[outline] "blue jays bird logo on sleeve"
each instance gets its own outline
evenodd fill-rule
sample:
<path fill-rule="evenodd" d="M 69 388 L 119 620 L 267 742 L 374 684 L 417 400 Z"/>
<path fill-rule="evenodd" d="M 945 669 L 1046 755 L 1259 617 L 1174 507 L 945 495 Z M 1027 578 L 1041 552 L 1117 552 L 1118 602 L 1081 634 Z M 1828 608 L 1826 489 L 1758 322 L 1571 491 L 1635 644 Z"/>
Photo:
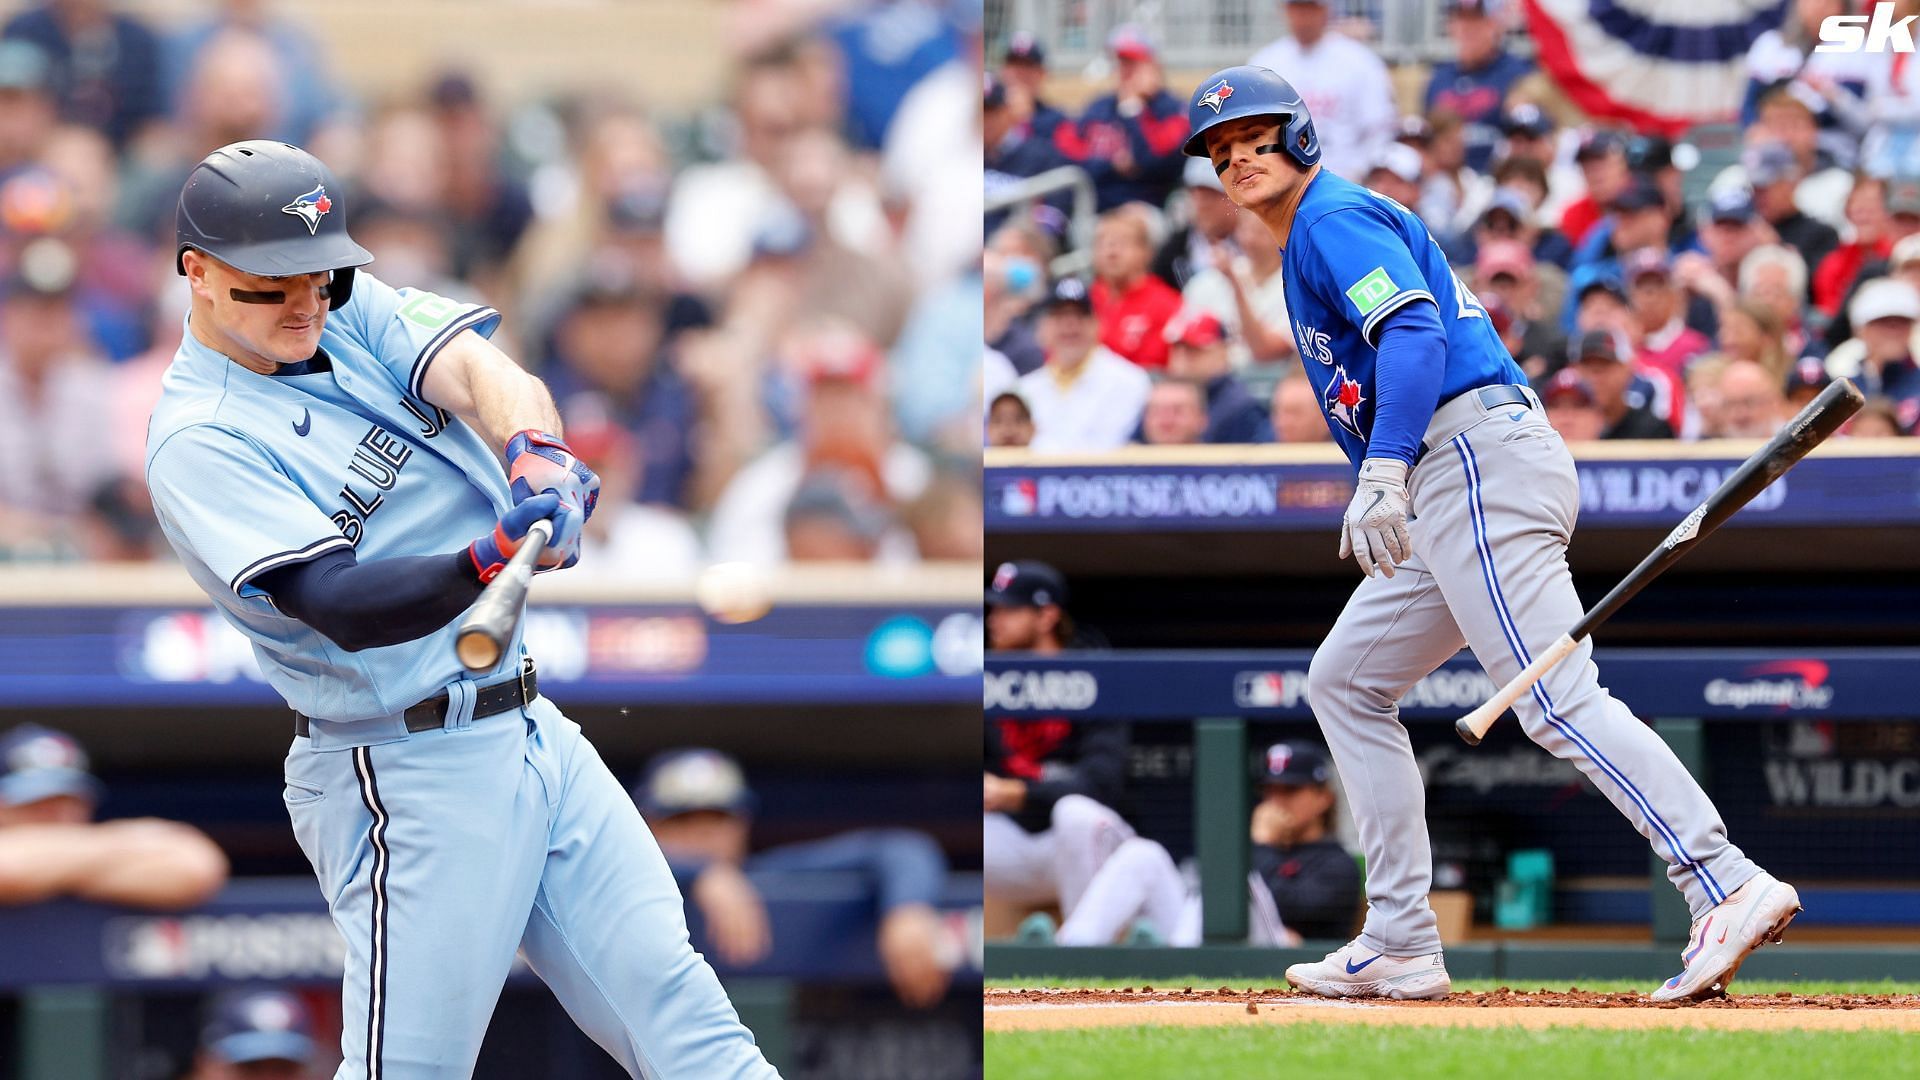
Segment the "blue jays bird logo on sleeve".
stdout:
<path fill-rule="evenodd" d="M 316 234 L 320 219 L 332 210 L 332 202 L 323 185 L 317 185 L 314 189 L 298 197 L 291 203 L 281 208 L 282 212 L 298 217 L 306 224 L 311 234 Z"/>
<path fill-rule="evenodd" d="M 1216 114 L 1220 112 L 1226 100 L 1234 94 L 1234 88 L 1224 79 L 1208 89 L 1200 99 L 1198 104 L 1211 108 Z"/>
<path fill-rule="evenodd" d="M 1323 394 L 1323 406 L 1327 414 L 1357 438 L 1365 438 L 1360 421 L 1361 406 L 1370 399 L 1363 394 L 1361 383 L 1347 376 L 1346 368 L 1337 366 Z"/>

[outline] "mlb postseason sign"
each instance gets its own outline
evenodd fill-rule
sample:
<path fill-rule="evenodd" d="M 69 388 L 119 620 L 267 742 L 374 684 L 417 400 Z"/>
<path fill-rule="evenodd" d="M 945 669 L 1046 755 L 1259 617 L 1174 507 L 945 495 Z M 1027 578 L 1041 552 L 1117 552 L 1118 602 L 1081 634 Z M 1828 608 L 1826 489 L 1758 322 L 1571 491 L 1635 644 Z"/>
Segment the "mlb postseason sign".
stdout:
<path fill-rule="evenodd" d="M 1048 466 L 1040 463 L 988 468 L 985 480 L 986 525 L 990 533 L 1042 532 L 1321 531 L 1334 528 L 1352 495 L 1352 470 L 1345 464 L 1254 463 L 1197 465 L 1136 463 Z M 1811 457 L 1768 487 L 1728 522 L 1726 528 L 1762 528 L 1771 526 L 1876 527 L 1920 524 L 1920 457 Z M 1672 528 L 1739 465 L 1738 459 L 1578 460 L 1581 495 L 1580 528 Z"/>
<path fill-rule="evenodd" d="M 1271 719 L 1311 719 L 1307 674 L 1312 655 L 1307 649 L 1264 651 L 1123 651 L 1038 657 L 1018 654 L 989 654 L 984 679 L 984 711 L 991 717 L 1074 718 L 1142 721 L 1236 716 Z M 1683 717 L 1773 720 L 1817 718 L 1835 720 L 1920 718 L 1920 700 L 1908 692 L 1913 670 L 1920 670 L 1920 649 L 1840 649 L 1818 650 L 1602 649 L 1595 654 L 1609 688 L 1641 717 Z M 1411 719 L 1454 719 L 1490 698 L 1497 688 L 1470 653 L 1462 652 L 1420 681 L 1401 699 L 1402 716 Z"/>

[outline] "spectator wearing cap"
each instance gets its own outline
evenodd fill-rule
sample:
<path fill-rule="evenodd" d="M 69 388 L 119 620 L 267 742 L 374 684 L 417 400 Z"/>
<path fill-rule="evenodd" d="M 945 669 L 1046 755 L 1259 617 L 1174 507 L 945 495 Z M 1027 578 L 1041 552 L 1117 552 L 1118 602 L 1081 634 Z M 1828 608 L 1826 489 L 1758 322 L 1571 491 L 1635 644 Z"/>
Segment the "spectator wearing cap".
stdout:
<path fill-rule="evenodd" d="M 1038 139 L 1050 143 L 1056 127 L 1067 119 L 1065 113 L 1046 102 L 1043 96 L 1047 74 L 1046 55 L 1043 43 L 1032 32 L 1018 31 L 1010 37 L 1002 62 L 1001 76 L 1005 81 L 1009 106 L 1013 109 L 1017 129 L 1016 134 L 1019 139 Z"/>
<path fill-rule="evenodd" d="M 1630 310 L 1639 330 L 1639 348 L 1635 358 L 1636 367 L 1664 372 L 1678 379 L 1683 378 L 1686 366 L 1695 358 L 1710 350 L 1712 343 L 1704 334 L 1686 324 L 1682 317 L 1685 296 L 1673 279 L 1671 262 L 1664 250 L 1656 246 L 1631 251 L 1623 260 L 1623 275 L 1628 289 Z"/>
<path fill-rule="evenodd" d="M 1519 102 L 1506 109 L 1501 116 L 1499 126 L 1505 141 L 1499 153 L 1500 160 L 1532 160 L 1544 171 L 1554 167 L 1559 158 L 1557 128 L 1552 116 L 1538 105 L 1531 102 Z"/>
<path fill-rule="evenodd" d="M 208 1007 L 194 1065 L 184 1080 L 319 1080 L 320 1052 L 313 1036 L 313 1016 L 299 996 L 281 990 L 260 988 L 225 992 L 215 997 Z"/>
<path fill-rule="evenodd" d="M 1249 910 L 1248 944 L 1263 947 L 1293 947 L 1306 938 L 1337 939 L 1350 934 L 1361 904 L 1361 878 L 1353 856 L 1332 835 L 1337 810 L 1333 779 L 1323 751 L 1307 743 L 1280 743 L 1267 748 L 1255 776 L 1260 795 L 1250 815 L 1251 867 L 1247 879 Z M 1202 944 L 1201 894 L 1187 883 L 1163 845 L 1136 836 L 1125 841 L 1101 865 L 1080 904 L 1052 938 L 1064 947 L 1112 945 L 1126 933 L 1128 942 L 1190 947 Z"/>
<path fill-rule="evenodd" d="M 1187 222 L 1169 235 L 1154 257 L 1151 272 L 1174 288 L 1183 290 L 1196 274 L 1238 254 L 1239 250 L 1233 239 L 1238 211 L 1227 195 L 1209 160 L 1202 158 L 1188 158 L 1183 173 L 1183 183 L 1188 205 Z"/>
<path fill-rule="evenodd" d="M 1696 246 L 1694 225 L 1687 213 L 1685 175 L 1697 160 L 1698 150 L 1689 144 L 1677 146 L 1667 137 L 1659 135 L 1637 135 L 1628 141 L 1627 152 L 1629 168 L 1638 176 L 1648 179 L 1661 194 L 1669 222 L 1669 231 L 1664 243 L 1668 249 L 1678 251 Z"/>
<path fill-rule="evenodd" d="M 1424 95 L 1424 112 L 1430 115 L 1441 109 L 1457 115 L 1465 122 L 1466 165 L 1481 174 L 1489 170 L 1499 143 L 1501 111 L 1513 86 L 1534 70 L 1532 63 L 1513 55 L 1504 46 L 1507 10 L 1503 0 L 1447 0 L 1447 33 L 1455 47 L 1455 57 L 1434 65 Z"/>
<path fill-rule="evenodd" d="M 0 547 L 16 558 L 76 557 L 87 554 L 81 527 L 95 494 L 118 478 L 110 439 L 75 439 L 72 434 L 92 429 L 115 390 L 115 370 L 95 352 L 84 331 L 75 296 L 76 256 L 62 241 L 45 236 L 24 246 L 0 297 L 0 451 L 11 464 L 0 475 L 0 514 L 9 526 Z"/>
<path fill-rule="evenodd" d="M 1008 388 L 994 395 L 989 401 L 986 423 L 986 446 L 991 447 L 1025 448 L 1031 444 L 1035 430 L 1031 411 L 1024 398 L 1016 388 Z"/>
<path fill-rule="evenodd" d="M 1721 312 L 1717 343 L 1719 353 L 1729 359 L 1755 362 L 1777 377 L 1784 378 L 1788 372 L 1790 358 L 1784 343 L 1785 328 L 1774 309 L 1753 301 L 1741 301 Z M 1818 358 L 1806 357 L 1815 363 L 1819 364 Z"/>
<path fill-rule="evenodd" d="M 1374 49 L 1330 28 L 1331 0 L 1278 0 L 1290 33 L 1255 52 L 1249 63 L 1281 73 L 1301 94 L 1312 116 L 1322 149 L 1322 165 L 1328 170 L 1357 183 L 1385 145 L 1394 140 L 1399 114 L 1388 69 Z"/>
<path fill-rule="evenodd" d="M 1604 424 L 1601 439 L 1673 439 L 1674 429 L 1655 407 L 1656 399 L 1673 411 L 1682 395 L 1673 380 L 1657 380 L 1656 373 L 1638 372 L 1617 334 L 1602 329 L 1582 333 L 1576 340 L 1572 358 L 1600 410 Z"/>
<path fill-rule="evenodd" d="M 1264 411 L 1232 370 L 1226 329 L 1218 318 L 1209 312 L 1185 308 L 1167 327 L 1170 350 L 1168 375 L 1193 383 L 1203 391 L 1202 405 L 1205 421 L 1198 441 L 1208 443 L 1255 443 L 1272 441 L 1272 430 Z"/>
<path fill-rule="evenodd" d="M 1487 239 L 1481 243 L 1475 266 L 1475 290 L 1483 301 L 1498 301 L 1514 322 L 1508 333 L 1517 335 L 1520 347 L 1510 350 L 1531 379 L 1539 380 L 1561 366 L 1566 352 L 1566 337 L 1549 313 L 1558 310 L 1563 300 L 1548 301 L 1542 298 L 1549 288 L 1563 299 L 1567 283 L 1556 267 L 1536 263 L 1530 250 L 1518 239 Z"/>
<path fill-rule="evenodd" d="M 1166 88 L 1156 49 L 1141 27 L 1125 23 L 1114 30 L 1107 44 L 1116 69 L 1116 89 L 1091 101 L 1078 118 L 1059 125 L 1054 131 L 1054 145 L 1064 158 L 1086 169 L 1095 186 L 1097 208 L 1103 212 L 1136 200 L 1159 207 L 1180 183 L 1184 162 L 1181 149 L 1189 131 L 1185 101 L 1174 97 Z"/>
<path fill-rule="evenodd" d="M 740 387 L 722 388 L 689 382 L 662 343 L 664 328 L 662 297 L 635 278 L 624 265 L 599 260 L 584 268 L 556 325 L 546 376 L 563 416 L 587 410 L 606 416 L 633 434 L 645 465 L 635 497 L 638 502 L 688 507 L 701 485 L 696 473 L 695 441 L 706 410 L 702 400 L 722 391 L 738 394 Z"/>
<path fill-rule="evenodd" d="M 1759 439 L 1771 438 L 1789 417 L 1782 379 L 1755 363 L 1744 360 L 1731 360 L 1722 367 L 1718 375 L 1717 402 L 1713 424 L 1702 429 L 1704 438 L 1736 438 Z"/>
<path fill-rule="evenodd" d="M 1815 266 L 1839 245 L 1839 235 L 1832 226 L 1802 211 L 1796 199 L 1796 190 L 1805 173 L 1803 165 L 1785 143 L 1761 142 L 1748 147 L 1742 156 L 1741 166 L 1752 189 L 1755 208 L 1759 215 L 1772 229 L 1782 243 L 1798 251 L 1807 266 Z M 1839 206 L 1840 196 L 1836 193 L 1835 206 Z"/>
<path fill-rule="evenodd" d="M 1321 407 L 1319 395 L 1304 372 L 1295 369 L 1283 377 L 1275 384 L 1271 397 L 1270 414 L 1275 440 L 1282 443 L 1303 444 L 1332 441 L 1327 418 Z"/>
<path fill-rule="evenodd" d="M 1863 283 L 1850 304 L 1849 315 L 1856 337 L 1836 348 L 1827 359 L 1826 369 L 1835 376 L 1852 378 L 1865 395 L 1886 397 L 1902 409 L 1902 428 L 1911 429 L 1912 423 L 1904 410 L 1916 408 L 1908 402 L 1920 402 L 1920 369 L 1916 369 L 1914 340 L 1916 325 L 1920 325 L 1920 291 L 1903 278 L 1880 278 Z"/>
<path fill-rule="evenodd" d="M 1211 313 L 1227 329 L 1229 361 L 1236 371 L 1245 371 L 1252 365 L 1286 364 L 1297 356 L 1281 273 L 1282 255 L 1257 215 L 1244 213 L 1235 216 L 1232 254 L 1225 250 L 1213 265 L 1196 273 L 1182 292 L 1183 308 Z"/>
<path fill-rule="evenodd" d="M 1367 170 L 1361 183 L 1369 189 L 1410 207 L 1417 206 L 1420 200 L 1426 166 L 1426 158 L 1418 148 L 1397 141 L 1382 148 L 1379 155 Z"/>
<path fill-rule="evenodd" d="M 1563 271 L 1571 264 L 1573 247 L 1557 228 L 1546 223 L 1559 219 L 1560 212 L 1547 204 L 1555 197 L 1550 193 L 1548 173 L 1538 162 L 1529 158 L 1511 157 L 1498 162 L 1493 173 L 1496 199 L 1503 191 L 1518 205 L 1523 205 L 1527 212 L 1515 222 L 1519 238 L 1526 239 L 1538 261 L 1555 266 Z M 1488 224 L 1486 214 L 1494 207 L 1491 199 L 1480 219 L 1481 224 Z"/>
<path fill-rule="evenodd" d="M 823 466 L 844 469 L 867 480 L 873 497 L 892 507 L 907 504 L 924 492 L 933 468 L 925 453 L 896 436 L 884 387 L 885 357 L 870 339 L 846 321 L 823 316 L 800 323 L 782 341 L 783 363 L 803 389 L 796 434 L 768 449 L 734 474 L 708 515 L 707 548 L 713 561 L 776 565 L 787 559 L 783 516 L 807 476 Z M 881 541 L 878 557 L 889 564 L 913 560 L 913 540 L 905 530 L 894 528 Z"/>
<path fill-rule="evenodd" d="M 827 466 L 817 468 L 804 476 L 786 507 L 782 521 L 788 562 L 866 563 L 878 559 L 886 532 L 895 525 L 893 512 L 872 491 L 867 477 L 843 468 Z"/>
<path fill-rule="evenodd" d="M 941 1000 L 950 982 L 954 959 L 944 923 L 935 907 L 949 872 L 945 855 L 929 836 L 906 828 L 858 829 L 815 840 L 752 850 L 750 834 L 760 804 L 737 760 L 711 748 L 680 748 L 661 752 L 651 759 L 631 793 L 689 905 L 690 925 L 730 967 L 751 968 L 775 947 L 762 896 L 749 874 L 837 874 L 870 883 L 877 920 L 875 946 L 897 996 L 912 1007 L 926 1008 Z"/>
<path fill-rule="evenodd" d="M 1096 870 L 1135 831 L 1112 808 L 1122 796 L 1130 738 L 1126 725 L 1108 722 L 1078 723 L 1063 717 L 991 721 L 986 725 L 983 788 L 983 886 L 989 909 L 1027 909 L 1056 903 L 1070 919 Z M 987 649 L 1055 657 L 1068 648 L 1097 647 L 1098 639 L 1076 628 L 1067 611 L 1068 583 L 1054 567 L 1032 559 L 998 564 L 985 594 Z"/>
<path fill-rule="evenodd" d="M 1181 306 L 1180 293 L 1149 271 L 1156 244 L 1157 212 L 1144 204 L 1128 203 L 1103 213 L 1096 228 L 1092 255 L 1094 280 L 1089 291 L 1102 343 L 1116 354 L 1147 369 L 1163 369 L 1166 363 L 1165 324 Z"/>
<path fill-rule="evenodd" d="M 590 397 L 572 399 L 570 411 L 564 412 L 567 440 L 575 455 L 602 479 L 595 514 L 582 527 L 581 558 L 592 560 L 605 579 L 663 584 L 690 582 L 704 563 L 699 539 L 682 509 L 637 498 L 646 463 L 640 440 Z"/>
<path fill-rule="evenodd" d="M 1585 193 L 1566 205 L 1559 223 L 1559 229 L 1576 248 L 1584 242 L 1589 231 L 1597 224 L 1619 196 L 1628 189 L 1633 178 L 1627 162 L 1625 140 L 1619 133 L 1602 129 L 1587 132 L 1581 140 L 1574 156 L 1585 185 Z"/>
<path fill-rule="evenodd" d="M 45 52 L 31 41 L 0 38 L 0 177 L 7 176 L 39 159 L 58 122 L 59 108 L 52 91 L 52 65 Z"/>
<path fill-rule="evenodd" d="M 1151 378 L 1143 368 L 1126 360 L 1101 344 L 1087 287 L 1076 278 L 1062 278 L 1056 285 L 1039 321 L 1039 339 L 1048 356 L 1044 368 L 1021 377 L 1017 387 L 1031 409 L 1035 429 L 1031 447 L 1037 451 L 1098 451 L 1126 445 L 1135 429 L 1150 388 Z"/>
<path fill-rule="evenodd" d="M 102 2 L 36 4 L 17 14 L 0 29 L 0 37 L 26 41 L 40 48 L 51 63 L 50 83 L 65 119 L 103 131 L 122 152 L 141 135 L 164 120 L 167 107 L 160 40 L 145 23 Z"/>
<path fill-rule="evenodd" d="M 1537 216 L 1537 189 L 1521 184 L 1508 184 L 1497 187 L 1475 223 L 1470 237 L 1473 255 L 1476 262 L 1482 245 L 1499 242 L 1518 243 L 1527 252 L 1531 265 L 1528 269 L 1538 277 L 1536 297 L 1541 314 L 1558 313 L 1565 303 L 1568 285 L 1566 265 L 1571 260 L 1571 249 L 1556 231 L 1540 228 Z"/>
<path fill-rule="evenodd" d="M 1539 393 L 1550 424 L 1567 443 L 1588 442 L 1601 439 L 1607 424 L 1593 390 L 1578 367 L 1565 367 L 1546 381 Z"/>
<path fill-rule="evenodd" d="M 1036 137 L 1007 82 L 991 73 L 985 75 L 982 105 L 982 139 L 985 195 L 991 197 L 1023 180 L 1059 166 L 1063 161 L 1051 138 L 1051 125 L 1045 137 Z M 1046 203 L 1058 213 L 1067 213 L 1070 199 L 1066 194 L 1047 195 Z M 996 211 L 985 218 L 985 231 L 990 234 L 1007 220 L 1008 211 Z"/>
<path fill-rule="evenodd" d="M 1702 251 L 1679 252 L 1674 259 L 1675 278 L 1691 295 L 1703 299 L 1721 311 L 1737 302 L 1740 265 L 1749 253 L 1771 240 L 1772 231 L 1758 216 L 1749 191 L 1742 187 L 1709 191 L 1700 213 L 1701 224 L 1696 235 Z"/>
<path fill-rule="evenodd" d="M 1882 178 L 1863 176 L 1856 180 L 1845 200 L 1845 223 L 1842 229 L 1842 242 L 1813 268 L 1811 291 L 1813 305 L 1830 320 L 1837 315 L 1867 263 L 1883 261 L 1889 256 L 1893 243 L 1886 201 L 1886 183 Z"/>
<path fill-rule="evenodd" d="M 1785 382 L 1786 407 L 1789 414 L 1796 414 L 1822 392 L 1834 380 L 1819 357 L 1804 357 L 1789 366 Z"/>
<path fill-rule="evenodd" d="M 1620 259 L 1628 252 L 1651 246 L 1666 251 L 1671 221 L 1664 195 L 1651 179 L 1636 175 L 1610 202 L 1608 215 L 1594 226 L 1576 246 L 1572 260 L 1572 278 L 1579 282 L 1583 273 L 1601 272 L 1620 274 Z"/>
<path fill-rule="evenodd" d="M 16 905 L 68 898 L 162 910 L 183 909 L 203 903 L 226 882 L 227 858 L 209 838 L 189 825 L 149 818 L 94 822 L 94 815 L 104 788 L 88 771 L 88 758 L 77 742 L 65 734 L 30 722 L 0 733 L 0 905 Z"/>
<path fill-rule="evenodd" d="M 1748 140 L 1777 143 L 1792 154 L 1799 179 L 1794 187 L 1795 203 L 1802 211 L 1838 230 L 1846 223 L 1842 211 L 1855 177 L 1847 168 L 1841 167 L 1820 137 L 1822 119 L 1827 115 L 1826 101 L 1806 84 L 1797 81 L 1784 83 L 1765 92 L 1758 102 L 1758 121 L 1748 130 Z M 1844 161 L 1850 163 L 1853 156 L 1850 142 Z"/>

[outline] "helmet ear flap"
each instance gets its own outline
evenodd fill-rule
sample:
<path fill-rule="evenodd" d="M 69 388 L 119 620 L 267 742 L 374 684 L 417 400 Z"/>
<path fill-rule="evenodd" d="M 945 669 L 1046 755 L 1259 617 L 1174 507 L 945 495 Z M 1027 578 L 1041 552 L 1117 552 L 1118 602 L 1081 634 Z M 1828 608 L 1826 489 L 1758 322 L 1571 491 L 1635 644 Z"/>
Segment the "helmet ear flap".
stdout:
<path fill-rule="evenodd" d="M 356 268 L 348 267 L 332 271 L 328 288 L 329 310 L 337 310 L 346 304 L 350 296 Z"/>

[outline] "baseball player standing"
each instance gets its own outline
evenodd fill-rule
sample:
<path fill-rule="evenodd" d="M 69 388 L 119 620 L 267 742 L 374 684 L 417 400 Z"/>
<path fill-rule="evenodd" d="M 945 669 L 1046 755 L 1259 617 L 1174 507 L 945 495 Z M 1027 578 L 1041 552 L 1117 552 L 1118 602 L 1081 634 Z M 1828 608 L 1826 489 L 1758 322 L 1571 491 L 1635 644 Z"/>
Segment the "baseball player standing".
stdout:
<path fill-rule="evenodd" d="M 1334 438 L 1357 467 L 1357 488 L 1343 521 L 1339 554 L 1353 556 L 1366 574 L 1309 666 L 1309 697 L 1345 783 L 1367 861 L 1369 910 L 1360 936 L 1319 963 L 1295 965 L 1286 974 L 1293 985 L 1326 996 L 1440 997 L 1451 987 L 1428 894 L 1432 869 L 1420 774 L 1396 705 L 1403 693 L 1466 645 L 1497 682 L 1506 682 L 1583 614 L 1565 558 L 1580 499 L 1572 459 L 1474 296 L 1456 277 L 1418 217 L 1401 205 L 1322 170 L 1320 144 L 1301 96 L 1266 67 L 1242 66 L 1216 72 L 1191 95 L 1189 155 L 1209 157 L 1235 204 L 1263 220 L 1283 254 L 1283 278 L 1299 351 Z M 1529 738 L 1578 766 L 1664 857 L 1696 920 L 1681 972 L 1654 992 L 1658 1001 L 1711 996 L 1727 983 L 1752 949 L 1777 938 L 1800 908 L 1795 889 L 1764 872 L 1728 841 L 1717 809 L 1665 744 L 1602 686 L 1584 641 L 1577 654 L 1553 669 L 1516 710 Z"/>
<path fill-rule="evenodd" d="M 185 333 L 149 428 L 146 471 L 160 525 L 190 574 L 252 645 L 269 680 L 296 712 L 284 794 L 293 827 L 347 943 L 340 1078 L 403 1080 L 468 1077 L 514 954 L 521 950 L 577 1023 L 633 1076 L 774 1077 L 709 967 L 690 946 L 678 890 L 636 808 L 574 724 L 538 693 L 533 663 L 516 635 L 496 671 L 470 678 L 454 657 L 455 624 L 540 518 L 555 526 L 541 569 L 571 567 L 600 484 L 555 435 L 559 422 L 546 388 L 486 341 L 499 314 L 355 273 L 372 258 L 348 236 L 337 183 L 322 163 L 290 144 L 250 140 L 215 150 L 191 172 L 179 199 L 177 265 L 193 292 Z"/>

